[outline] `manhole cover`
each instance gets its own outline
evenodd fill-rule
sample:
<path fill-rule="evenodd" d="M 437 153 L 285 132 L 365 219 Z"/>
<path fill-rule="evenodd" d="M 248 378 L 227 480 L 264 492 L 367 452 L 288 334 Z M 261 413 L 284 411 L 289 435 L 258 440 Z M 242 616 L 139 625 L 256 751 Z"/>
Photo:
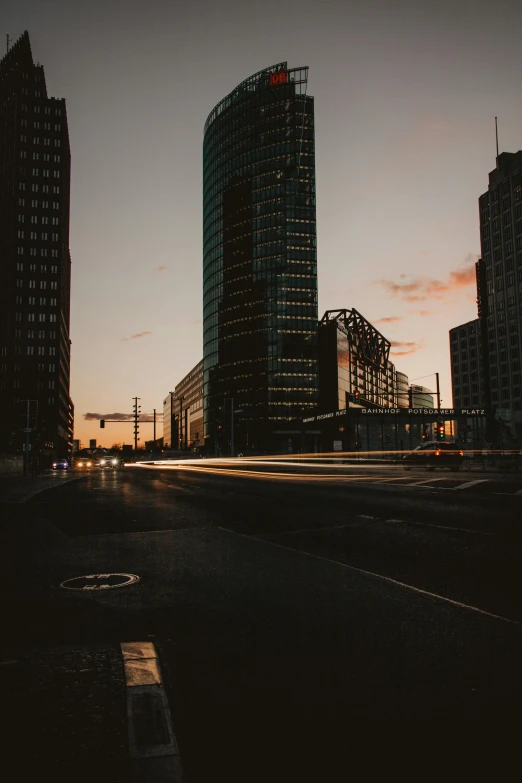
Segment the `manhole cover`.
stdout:
<path fill-rule="evenodd" d="M 110 573 L 106 574 L 96 574 L 86 575 L 68 579 L 61 583 L 60 587 L 64 589 L 86 591 L 96 591 L 129 586 L 139 581 L 139 577 L 135 575 L 124 573 Z"/>

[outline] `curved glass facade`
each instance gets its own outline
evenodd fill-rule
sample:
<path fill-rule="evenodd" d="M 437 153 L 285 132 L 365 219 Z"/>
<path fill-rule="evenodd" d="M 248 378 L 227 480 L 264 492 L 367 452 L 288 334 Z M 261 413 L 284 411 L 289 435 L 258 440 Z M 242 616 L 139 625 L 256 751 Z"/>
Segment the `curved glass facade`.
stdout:
<path fill-rule="evenodd" d="M 235 443 L 236 452 L 252 453 L 281 448 L 289 420 L 308 415 L 318 402 L 317 331 L 317 279 L 314 130 L 314 99 L 306 94 L 308 68 L 288 69 L 287 63 L 277 64 L 246 79 L 214 108 L 206 121 L 203 150 L 204 210 L 203 307 L 204 433 L 208 452 L 230 454 L 230 442 Z"/>

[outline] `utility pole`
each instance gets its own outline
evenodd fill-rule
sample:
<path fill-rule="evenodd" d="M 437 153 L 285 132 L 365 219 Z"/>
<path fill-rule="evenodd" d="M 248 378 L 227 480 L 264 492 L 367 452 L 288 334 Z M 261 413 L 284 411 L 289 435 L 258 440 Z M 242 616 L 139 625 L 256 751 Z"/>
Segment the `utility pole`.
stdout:
<path fill-rule="evenodd" d="M 179 400 L 179 411 L 178 434 L 178 450 L 181 451 L 182 449 L 182 445 L 183 425 L 182 421 L 183 407 L 183 403 L 184 397 L 180 395 Z"/>
<path fill-rule="evenodd" d="M 154 445 L 156 441 L 156 409 L 153 409 L 154 417 L 153 435 Z"/>
<path fill-rule="evenodd" d="M 26 424 L 25 431 L 25 450 L 24 471 L 24 475 L 27 476 L 29 475 L 29 461 L 30 439 L 30 434 L 31 430 L 30 425 L 30 400 L 27 400 Z"/>
<path fill-rule="evenodd" d="M 134 397 L 134 407 L 133 411 L 134 415 L 134 447 L 135 453 L 137 450 L 138 437 L 139 429 L 138 423 L 139 417 L 139 413 L 141 410 L 141 406 L 138 405 L 138 401 L 142 398 Z"/>
<path fill-rule="evenodd" d="M 231 403 L 231 456 L 234 457 L 235 455 L 234 431 L 234 398 L 232 398 Z"/>
<path fill-rule="evenodd" d="M 24 475 L 29 476 L 29 464 L 30 466 L 29 453 L 31 451 L 30 434 L 32 430 L 31 425 L 31 402 L 36 402 L 36 417 L 38 414 L 38 401 L 29 399 L 21 401 L 27 403 L 26 416 L 26 426 L 22 430 L 25 434 L 24 459 Z"/>
<path fill-rule="evenodd" d="M 226 428 L 228 423 L 227 408 L 230 412 L 230 416 L 229 420 L 230 424 L 230 436 L 229 440 L 230 448 L 230 456 L 234 457 L 234 398 L 224 398 L 224 408 L 225 426 Z"/>
<path fill-rule="evenodd" d="M 439 412 L 441 409 L 440 391 L 439 374 L 438 372 L 435 373 L 436 379 L 436 384 L 437 404 L 437 408 Z"/>

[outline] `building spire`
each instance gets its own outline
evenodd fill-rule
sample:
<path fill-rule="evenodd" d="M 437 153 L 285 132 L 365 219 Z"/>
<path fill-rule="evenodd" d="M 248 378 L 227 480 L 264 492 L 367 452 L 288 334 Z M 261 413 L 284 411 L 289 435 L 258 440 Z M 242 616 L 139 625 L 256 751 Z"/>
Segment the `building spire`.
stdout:
<path fill-rule="evenodd" d="M 497 117 L 495 117 L 495 123 L 496 143 L 496 153 L 497 169 L 498 167 L 499 150 L 498 139 L 498 128 Z"/>

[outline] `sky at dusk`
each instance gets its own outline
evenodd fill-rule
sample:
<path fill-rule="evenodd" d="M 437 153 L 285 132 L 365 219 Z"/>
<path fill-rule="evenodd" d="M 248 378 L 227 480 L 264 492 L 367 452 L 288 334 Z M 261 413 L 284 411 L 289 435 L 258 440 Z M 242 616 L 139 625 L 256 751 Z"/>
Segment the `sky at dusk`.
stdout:
<path fill-rule="evenodd" d="M 3 0 L 0 15 L 4 29 L 15 41 L 27 28 L 35 61 L 44 65 L 49 96 L 66 99 L 72 159 L 70 248 L 72 261 L 71 333 L 72 345 L 71 394 L 75 407 L 75 437 L 103 445 L 133 441 L 132 425 L 113 424 L 100 431 L 99 421 L 85 421 L 86 414 L 131 413 L 134 397 L 139 395 L 143 412 L 162 411 L 162 400 L 202 357 L 202 146 L 204 122 L 213 107 L 243 79 L 284 59 L 290 67 L 309 66 L 308 94 L 315 97 L 319 311 L 355 307 L 391 341 L 395 367 L 429 386 L 440 372 L 442 407 L 452 404 L 447 330 L 476 317 L 474 264 L 480 253 L 477 201 L 495 164 L 494 116 L 498 116 L 500 152 L 522 149 L 522 3 L 518 0 L 443 0 L 286 1 L 245 2 L 97 0 Z M 140 426 L 141 440 L 152 438 L 152 424 Z"/>

